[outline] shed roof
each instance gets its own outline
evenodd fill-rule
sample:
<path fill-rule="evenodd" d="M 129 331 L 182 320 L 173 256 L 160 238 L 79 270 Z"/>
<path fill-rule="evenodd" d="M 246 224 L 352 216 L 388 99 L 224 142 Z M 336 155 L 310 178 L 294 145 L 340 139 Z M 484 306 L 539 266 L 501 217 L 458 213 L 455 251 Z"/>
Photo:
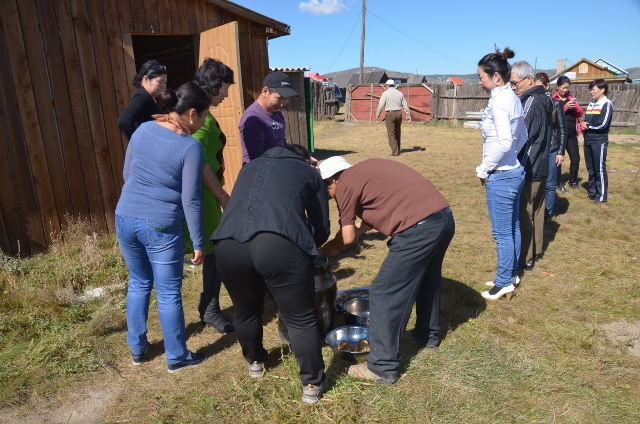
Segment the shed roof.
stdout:
<path fill-rule="evenodd" d="M 386 71 L 375 71 L 371 72 L 365 72 L 363 75 L 363 84 L 379 84 L 385 82 L 388 78 Z M 359 85 L 359 73 L 354 73 L 351 77 L 347 85 Z"/>
<path fill-rule="evenodd" d="M 267 38 L 276 38 L 285 35 L 289 35 L 291 30 L 290 25 L 281 22 L 266 16 L 227 0 L 205 0 L 206 3 L 212 4 L 255 22 L 267 26 Z M 269 31 L 270 28 L 273 32 Z"/>
<path fill-rule="evenodd" d="M 625 70 L 612 64 L 612 63 L 602 58 L 599 58 L 599 59 L 595 61 L 595 63 L 601 65 L 617 74 L 624 74 L 628 75 L 628 72 Z"/>
<path fill-rule="evenodd" d="M 464 85 L 464 82 L 458 77 L 453 76 L 447 78 L 446 81 L 449 81 L 453 83 L 454 85 L 459 86 Z"/>
<path fill-rule="evenodd" d="M 584 58 L 582 58 L 562 71 L 550 77 L 551 83 L 555 83 L 558 77 L 574 70 L 582 63 L 586 63 L 592 67 L 609 73 L 609 76 L 599 77 L 610 81 L 621 82 L 632 82 L 628 77 L 628 73 L 622 69 L 615 66 L 603 59 L 598 59 L 599 63 L 594 62 Z M 576 82 L 583 82 L 592 81 L 592 76 L 587 78 L 577 78 L 572 81 Z"/>

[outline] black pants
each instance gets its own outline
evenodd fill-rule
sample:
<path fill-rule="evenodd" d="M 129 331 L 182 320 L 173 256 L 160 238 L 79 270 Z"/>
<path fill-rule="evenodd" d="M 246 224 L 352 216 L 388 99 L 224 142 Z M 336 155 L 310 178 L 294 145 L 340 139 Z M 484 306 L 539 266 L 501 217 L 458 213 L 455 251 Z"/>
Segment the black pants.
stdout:
<path fill-rule="evenodd" d="M 587 170 L 589 174 L 588 185 L 588 196 L 592 199 L 606 202 L 608 195 L 608 177 L 606 167 L 606 160 L 608 143 L 584 143 L 584 154 Z"/>
<path fill-rule="evenodd" d="M 236 333 L 245 359 L 250 363 L 256 361 L 264 363 L 267 359 L 267 353 L 262 344 L 263 332 L 262 319 L 264 295 L 264 288 L 263 284 L 267 286 L 277 306 L 279 314 L 287 327 L 292 349 L 300 367 L 300 379 L 303 384 L 320 385 L 325 378 L 318 323 L 314 308 L 315 302 L 314 267 L 310 256 L 293 243 L 279 235 L 268 233 L 260 233 L 250 241 L 243 244 L 231 239 L 219 240 L 214 247 L 214 252 L 219 274 L 234 304 Z"/>
<path fill-rule="evenodd" d="M 221 281 L 216 268 L 215 258 L 213 254 L 210 254 L 205 256 L 202 273 L 203 273 L 203 290 L 201 293 L 198 309 L 201 321 L 208 323 L 212 325 L 215 323 L 214 319 L 218 317 L 221 312 L 220 309 L 219 298 L 221 285 Z"/>
<path fill-rule="evenodd" d="M 579 168 L 580 159 L 580 155 L 577 136 L 577 133 L 568 134 L 566 149 L 570 159 L 570 176 L 577 176 Z M 557 182 L 562 182 L 562 175 L 561 168 L 558 168 Z"/>

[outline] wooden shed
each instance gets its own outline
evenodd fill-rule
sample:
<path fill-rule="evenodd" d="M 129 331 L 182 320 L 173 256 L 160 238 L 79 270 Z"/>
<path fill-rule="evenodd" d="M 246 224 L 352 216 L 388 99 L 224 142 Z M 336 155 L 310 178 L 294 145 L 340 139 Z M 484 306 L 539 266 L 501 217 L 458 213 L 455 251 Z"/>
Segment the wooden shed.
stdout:
<path fill-rule="evenodd" d="M 572 83 L 581 84 L 588 84 L 594 80 L 600 78 L 605 80 L 608 84 L 617 83 L 632 83 L 628 77 L 628 73 L 624 70 L 615 66 L 603 59 L 599 59 L 593 62 L 585 58 L 583 58 L 565 69 L 558 69 L 557 74 L 553 75 L 550 79 L 552 83 L 556 82 L 558 77 L 562 75 L 568 76 Z"/>
<path fill-rule="evenodd" d="M 123 184 L 122 171 L 126 142 L 117 125 L 117 118 L 136 89 L 130 83 L 140 65 L 153 57 L 168 67 L 169 86 L 175 88 L 191 79 L 197 67 L 206 56 L 220 59 L 234 70 L 237 83 L 231 86 L 229 97 L 213 111 L 229 141 L 225 152 L 228 185 L 232 186 L 241 165 L 241 153 L 238 125 L 243 110 L 258 96 L 264 76 L 269 72 L 267 39 L 290 34 L 290 26 L 225 0 L 2 0 L 0 7 L 0 179 L 0 250 L 11 255 L 27 255 L 48 248 L 52 239 L 66 223 L 66 216 L 88 218 L 96 230 L 106 232 L 114 229 L 114 210 Z"/>

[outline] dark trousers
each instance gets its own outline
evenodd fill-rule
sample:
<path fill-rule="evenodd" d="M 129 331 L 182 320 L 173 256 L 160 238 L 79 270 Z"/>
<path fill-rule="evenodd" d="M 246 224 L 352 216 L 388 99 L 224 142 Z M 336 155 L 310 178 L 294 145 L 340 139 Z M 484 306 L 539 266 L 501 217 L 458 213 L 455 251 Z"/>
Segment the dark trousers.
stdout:
<path fill-rule="evenodd" d="M 387 111 L 385 116 L 385 120 L 389 144 L 392 151 L 392 154 L 396 156 L 400 154 L 401 148 L 401 134 L 402 112 L 398 110 L 396 111 Z"/>
<path fill-rule="evenodd" d="M 264 295 L 264 285 L 267 286 L 277 306 L 279 314 L 287 327 L 292 349 L 300 367 L 300 378 L 303 384 L 320 385 L 325 378 L 319 331 L 314 307 L 315 301 L 314 267 L 310 256 L 293 243 L 279 235 L 268 233 L 260 233 L 250 241 L 243 244 L 231 239 L 219 240 L 214 248 L 218 271 L 234 305 L 236 333 L 246 361 L 250 363 L 257 361 L 263 363 L 267 361 L 267 353 L 262 344 L 263 332 L 262 319 Z"/>
<path fill-rule="evenodd" d="M 608 195 L 608 177 L 606 169 L 606 160 L 608 143 L 584 143 L 584 154 L 586 167 L 589 175 L 588 184 L 588 196 L 595 200 L 606 202 Z"/>
<path fill-rule="evenodd" d="M 573 133 L 568 135 L 566 147 L 566 151 L 568 154 L 570 161 L 570 179 L 577 178 L 579 167 L 580 159 L 580 155 L 578 142 L 577 133 Z M 562 183 L 562 170 L 559 166 L 557 177 L 557 183 Z"/>
<path fill-rule="evenodd" d="M 523 266 L 532 261 L 535 255 L 542 254 L 543 246 L 543 235 L 545 203 L 545 196 L 546 178 L 541 181 L 525 181 L 520 198 L 520 226 L 522 241 L 519 261 L 519 265 Z"/>
<path fill-rule="evenodd" d="M 221 280 L 218 274 L 214 254 L 209 254 L 205 256 L 202 273 L 203 275 L 203 290 L 200 296 L 200 301 L 198 307 L 201 321 L 214 325 L 214 320 L 220 313 L 219 297 L 221 286 Z"/>
<path fill-rule="evenodd" d="M 450 209 L 446 208 L 415 225 L 393 236 L 388 242 L 389 251 L 371 288 L 370 295 L 370 315 L 369 338 L 371 351 L 367 359 L 368 368 L 376 374 L 390 381 L 397 381 L 400 356 L 399 347 L 415 301 L 417 318 L 414 335 L 421 339 L 438 336 L 441 324 L 440 317 L 440 303 L 441 271 L 443 259 L 455 232 L 455 223 Z"/>

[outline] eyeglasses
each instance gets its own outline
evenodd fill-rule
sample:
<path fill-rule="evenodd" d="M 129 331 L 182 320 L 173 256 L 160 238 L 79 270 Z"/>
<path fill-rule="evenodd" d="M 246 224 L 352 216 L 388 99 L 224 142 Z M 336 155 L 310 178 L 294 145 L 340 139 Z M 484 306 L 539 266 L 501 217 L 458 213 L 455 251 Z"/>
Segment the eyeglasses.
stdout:
<path fill-rule="evenodd" d="M 156 69 L 160 71 L 159 73 L 166 73 L 166 68 L 164 65 L 160 64 L 156 64 L 147 71 L 146 75 L 149 75 L 152 71 L 156 70 Z"/>
<path fill-rule="evenodd" d="M 515 90 L 519 84 L 527 78 L 528 77 L 525 77 L 516 82 L 512 81 L 510 81 L 511 85 L 511 88 Z"/>

